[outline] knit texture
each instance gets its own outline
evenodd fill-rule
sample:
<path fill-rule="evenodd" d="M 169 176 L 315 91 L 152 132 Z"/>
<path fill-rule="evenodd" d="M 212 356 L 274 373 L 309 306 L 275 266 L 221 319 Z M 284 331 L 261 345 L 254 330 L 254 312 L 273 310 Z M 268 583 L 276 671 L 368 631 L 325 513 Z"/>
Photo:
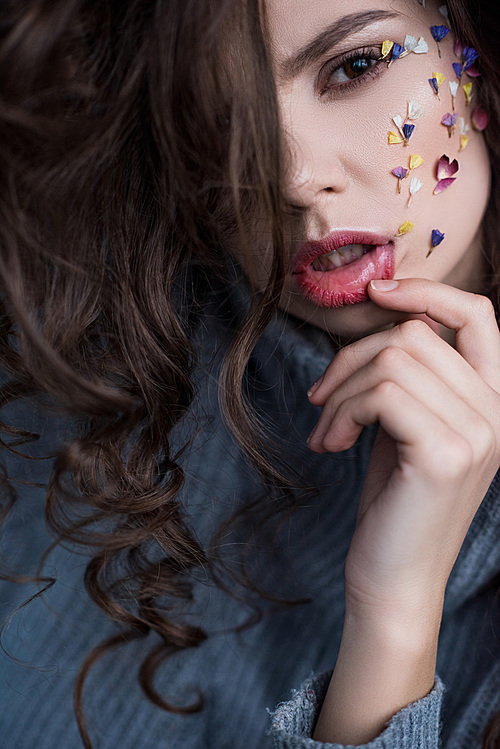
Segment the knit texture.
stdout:
<path fill-rule="evenodd" d="M 187 705 L 200 689 L 207 700 L 203 712 L 187 716 L 169 714 L 152 705 L 142 693 L 137 681 L 138 665 L 156 641 L 154 635 L 110 653 L 92 670 L 84 694 L 84 710 L 95 749 L 340 749 L 340 745 L 312 741 L 313 729 L 339 648 L 344 616 L 344 563 L 356 521 L 357 503 L 375 431 L 367 428 L 354 448 L 339 455 L 312 455 L 305 442 L 320 412 L 307 401 L 306 392 L 332 359 L 332 344 L 320 330 L 279 316 L 259 344 L 251 361 L 253 396 L 264 418 L 284 441 L 296 469 L 319 491 L 302 501 L 298 510 L 255 553 L 255 571 L 265 589 L 306 602 L 276 609 L 269 603 L 260 622 L 238 632 L 234 629 L 246 620 L 251 610 L 199 575 L 193 603 L 187 614 L 211 635 L 200 647 L 170 658 L 159 671 L 156 686 L 165 697 Z M 478 749 L 487 719 L 500 708 L 500 609 L 490 579 L 500 571 L 500 481 L 495 479 L 472 524 L 449 581 L 440 636 L 436 680 L 431 694 L 401 710 L 365 749 Z M 8 655 L 0 652 L 0 746 L 4 749 L 78 749 L 82 746 L 73 713 L 72 695 L 76 671 L 89 649 L 117 630 L 88 598 L 82 582 L 87 558 L 72 549 L 56 548 L 47 559 L 46 572 L 57 580 L 45 594 L 13 615 L 14 609 L 34 592 L 30 587 L 0 583 L 0 616 L 5 622 L 3 642 Z M 183 458 L 187 478 L 182 497 L 188 519 L 203 543 L 208 543 L 219 523 L 239 505 L 250 501 L 260 489 L 254 474 L 220 420 L 217 403 L 217 369 L 200 370 L 196 422 L 200 427 L 193 445 Z M 3 532 L 0 556 L 19 572 L 34 571 L 41 552 L 50 544 L 42 516 L 44 492 L 25 486 Z M 29 449 L 43 453 L 71 432 L 68 424 L 57 431 L 52 420 L 30 406 L 14 406 L 4 418 L 40 430 L 40 445 Z M 6 459 L 10 475 L 40 481 L 50 467 L 48 462 L 28 466 L 12 457 Z M 206 363 L 216 348 L 219 310 L 203 323 Z"/>

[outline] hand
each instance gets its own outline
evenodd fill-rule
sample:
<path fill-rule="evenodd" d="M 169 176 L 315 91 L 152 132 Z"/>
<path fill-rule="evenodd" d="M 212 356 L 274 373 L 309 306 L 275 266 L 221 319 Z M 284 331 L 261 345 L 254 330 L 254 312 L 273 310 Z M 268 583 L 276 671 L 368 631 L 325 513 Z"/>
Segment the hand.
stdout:
<path fill-rule="evenodd" d="M 310 397 L 311 403 L 324 408 L 309 441 L 309 448 L 317 452 L 339 452 L 353 445 L 365 425 L 381 422 L 360 500 L 357 524 L 346 562 L 346 602 L 363 609 L 413 615 L 424 605 L 442 602 L 445 585 L 471 522 L 500 464 L 500 337 L 492 305 L 486 298 L 423 279 L 405 279 L 392 291 L 368 290 L 371 300 L 379 306 L 412 314 L 422 314 L 456 332 L 454 349 L 422 320 L 408 320 L 386 331 L 373 334 L 341 349 L 327 369 L 320 384 Z"/>

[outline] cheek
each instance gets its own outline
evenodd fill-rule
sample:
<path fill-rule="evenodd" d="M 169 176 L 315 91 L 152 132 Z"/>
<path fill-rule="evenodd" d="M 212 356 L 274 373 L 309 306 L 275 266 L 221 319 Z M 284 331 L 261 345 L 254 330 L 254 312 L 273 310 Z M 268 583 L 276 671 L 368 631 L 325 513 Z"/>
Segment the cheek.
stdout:
<path fill-rule="evenodd" d="M 474 131 L 469 117 L 477 103 L 476 82 L 463 75 L 454 102 L 448 82 L 457 80 L 451 64 L 459 59 L 453 54 L 453 41 L 450 37 L 448 44 L 442 44 L 442 58 L 433 52 L 430 44 L 428 54 L 419 56 L 413 55 L 392 64 L 391 70 L 386 73 L 388 83 L 379 87 L 379 94 L 373 105 L 372 133 L 368 136 L 372 144 L 369 162 L 374 180 L 378 179 L 381 211 L 389 209 L 394 218 L 394 232 L 408 220 L 415 225 L 408 237 L 416 237 L 427 246 L 434 228 L 446 234 L 441 247 L 466 248 L 472 241 L 479 227 L 489 195 L 490 179 L 489 160 L 482 133 Z M 440 194 L 433 194 L 437 183 L 437 163 L 444 154 L 452 162 L 455 158 L 460 165 L 454 182 Z M 406 146 L 401 143 L 388 144 L 388 135 L 390 131 L 401 137 L 397 127 L 392 118 L 399 115 L 405 124 L 415 125 Z M 439 99 L 427 81 L 436 70 L 447 75 L 439 90 Z M 450 129 L 441 123 L 443 117 L 454 112 L 458 116 L 454 131 L 449 138 Z M 467 146 L 461 150 L 460 116 L 469 127 Z M 423 112 L 417 119 L 408 119 L 408 105 L 410 101 L 417 103 Z M 462 84 L 472 82 L 473 99 L 467 107 Z M 424 162 L 412 171 L 409 167 L 411 155 L 419 155 Z M 422 183 L 408 205 L 412 178 Z M 399 180 L 391 171 L 398 167 L 408 170 L 406 178 Z"/>

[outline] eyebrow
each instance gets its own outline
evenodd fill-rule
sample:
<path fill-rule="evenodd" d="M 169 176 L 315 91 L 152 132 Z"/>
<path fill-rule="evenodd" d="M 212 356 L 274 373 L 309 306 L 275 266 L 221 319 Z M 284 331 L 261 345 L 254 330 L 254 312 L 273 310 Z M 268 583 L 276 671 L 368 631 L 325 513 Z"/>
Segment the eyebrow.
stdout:
<path fill-rule="evenodd" d="M 398 16 L 398 13 L 381 10 L 374 10 L 366 12 L 355 13 L 340 18 L 305 45 L 296 53 L 282 63 L 280 73 L 284 79 L 289 79 L 297 76 L 308 66 L 315 62 L 325 54 L 333 47 L 350 35 L 371 24 Z"/>

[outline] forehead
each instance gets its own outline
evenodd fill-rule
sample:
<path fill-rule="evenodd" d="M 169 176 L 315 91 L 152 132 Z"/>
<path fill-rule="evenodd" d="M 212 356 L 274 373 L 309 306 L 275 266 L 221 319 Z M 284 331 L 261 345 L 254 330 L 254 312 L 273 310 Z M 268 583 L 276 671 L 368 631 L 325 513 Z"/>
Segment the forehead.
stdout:
<path fill-rule="evenodd" d="M 423 9 L 417 0 L 265 0 L 266 20 L 271 50 L 275 63 L 280 67 L 288 61 L 291 54 L 296 53 L 326 30 L 337 31 L 336 37 L 341 41 L 347 37 L 362 34 L 364 29 L 379 27 L 390 18 L 399 18 L 406 23 L 421 21 L 429 13 L 429 9 Z M 427 0 L 426 6 L 434 5 L 433 0 Z M 332 43 L 331 38 L 324 43 Z"/>

